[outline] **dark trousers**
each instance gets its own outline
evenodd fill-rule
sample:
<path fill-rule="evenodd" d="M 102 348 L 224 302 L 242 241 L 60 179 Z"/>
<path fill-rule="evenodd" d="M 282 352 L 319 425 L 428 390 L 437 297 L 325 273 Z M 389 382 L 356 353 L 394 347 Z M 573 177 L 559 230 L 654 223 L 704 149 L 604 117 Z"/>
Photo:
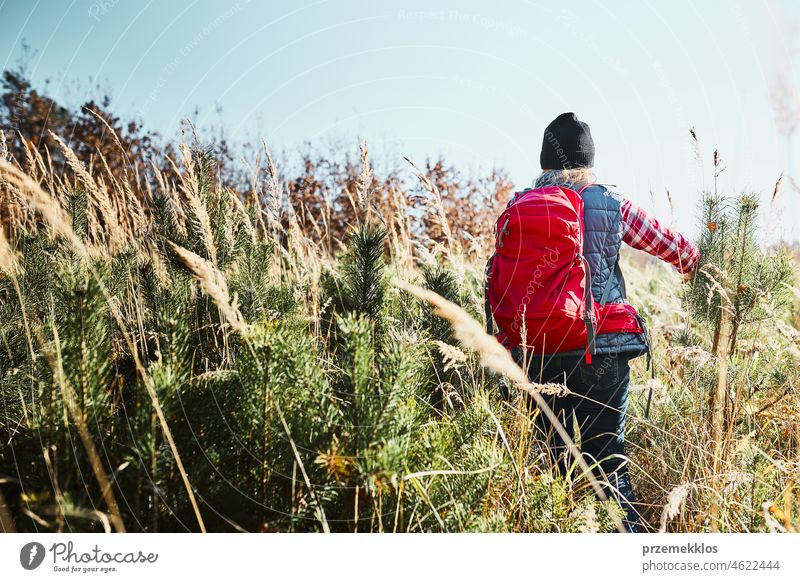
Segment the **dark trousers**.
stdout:
<path fill-rule="evenodd" d="M 630 375 L 629 356 L 622 354 L 594 355 L 592 364 L 586 364 L 584 356 L 543 356 L 529 358 L 528 375 L 532 382 L 550 382 L 564 384 L 573 393 L 566 396 L 554 396 L 542 395 L 571 438 L 575 437 L 574 420 L 578 427 L 581 453 L 609 497 L 615 498 L 627 515 L 623 523 L 628 531 L 638 531 L 638 515 L 634 507 L 635 499 L 624 455 L 624 437 Z M 536 423 L 561 474 L 565 475 L 574 461 L 567 448 L 544 413 L 540 411 L 536 418 Z"/>

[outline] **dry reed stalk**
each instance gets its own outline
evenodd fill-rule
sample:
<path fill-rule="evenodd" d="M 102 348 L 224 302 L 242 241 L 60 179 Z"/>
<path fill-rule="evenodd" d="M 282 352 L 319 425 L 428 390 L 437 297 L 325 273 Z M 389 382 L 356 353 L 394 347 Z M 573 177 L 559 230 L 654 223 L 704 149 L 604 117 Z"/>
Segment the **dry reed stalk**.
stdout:
<path fill-rule="evenodd" d="M 323 506 L 318 499 L 311 483 L 304 465 L 288 425 L 286 421 L 279 403 L 275 401 L 276 412 L 287 436 L 289 443 L 302 474 L 303 478 L 310 495 L 316 506 L 317 518 L 321 523 L 324 533 L 330 533 L 330 529 L 326 517 Z"/>
<path fill-rule="evenodd" d="M 670 190 L 667 188 L 665 188 L 665 191 L 669 206 L 670 210 L 670 220 L 673 225 L 675 221 L 675 208 L 673 199 Z"/>
<path fill-rule="evenodd" d="M 733 313 L 728 295 L 721 295 L 723 299 L 720 308 L 720 321 L 716 355 L 718 360 L 718 367 L 716 383 L 712 396 L 711 407 L 713 453 L 713 463 L 712 486 L 716 492 L 721 490 L 721 477 L 725 460 L 725 451 L 724 434 L 727 421 L 725 413 L 729 396 L 728 380 L 730 339 L 733 332 Z M 719 531 L 719 520 L 720 504 L 715 500 L 711 508 L 711 525 L 712 531 Z"/>
<path fill-rule="evenodd" d="M 454 247 L 454 242 L 452 234 L 444 207 L 442 197 L 438 188 L 428 176 L 412 161 L 408 157 L 403 158 L 412 166 L 419 181 L 432 197 L 432 205 L 435 211 L 435 215 L 447 242 L 447 248 L 448 254 L 452 254 Z"/>
<path fill-rule="evenodd" d="M 721 306 L 729 306 L 733 304 L 723 283 L 726 282 L 726 274 L 714 264 L 710 263 L 705 265 L 700 269 L 698 274 L 703 276 L 707 282 L 706 288 L 707 292 L 706 302 L 710 312 L 712 308 L 713 301 L 715 294 L 719 295 Z M 722 317 L 715 327 L 712 343 L 712 347 L 711 352 L 717 356 L 721 330 L 720 328 Z M 730 307 L 725 308 L 721 307 L 721 309 L 731 311 Z M 699 278 L 695 276 L 694 280 L 700 282 Z M 712 275 L 713 271 L 717 276 Z"/>
<path fill-rule="evenodd" d="M 665 533 L 668 522 L 676 517 L 679 513 L 684 504 L 684 502 L 691 489 L 691 483 L 684 483 L 671 490 L 667 497 L 667 501 L 663 507 L 660 526 L 659 533 Z"/>
<path fill-rule="evenodd" d="M 18 134 L 24 149 L 24 153 L 25 161 L 24 168 L 19 164 L 21 168 L 35 180 L 37 181 L 41 181 L 40 169 L 41 167 L 37 160 L 38 156 L 38 148 L 30 141 L 25 139 L 19 131 Z"/>
<path fill-rule="evenodd" d="M 281 231 L 280 218 L 282 210 L 283 190 L 276 166 L 266 141 L 262 140 L 262 143 L 267 162 L 267 167 L 269 178 L 267 185 L 267 210 L 266 210 L 268 225 L 263 222 L 263 211 L 260 197 L 257 198 L 257 207 L 259 210 L 258 216 L 263 230 L 270 233 L 277 233 Z"/>
<path fill-rule="evenodd" d="M 704 176 L 702 169 L 703 169 L 703 161 L 699 139 L 694 128 L 695 127 L 690 127 L 689 132 L 690 134 L 692 147 L 694 156 L 700 170 L 701 175 L 703 182 L 703 189 L 705 189 Z"/>
<path fill-rule="evenodd" d="M 286 245 L 276 245 L 277 249 L 286 260 L 285 264 L 288 268 L 288 272 L 281 271 L 282 280 L 294 275 L 294 280 L 301 285 L 308 285 L 313 290 L 317 290 L 319 277 L 324 267 L 331 268 L 333 259 L 330 253 L 322 251 L 322 240 L 315 241 L 305 235 L 302 229 L 291 201 L 288 201 L 288 225 L 285 230 L 286 240 Z M 312 295 L 311 299 L 318 299 Z"/>
<path fill-rule="evenodd" d="M 457 338 L 467 347 L 479 355 L 483 366 L 509 378 L 530 395 L 551 423 L 567 447 L 571 455 L 583 471 L 599 499 L 603 502 L 607 501 L 607 496 L 575 444 L 559 420 L 540 394 L 541 385 L 532 384 L 523 370 L 516 364 L 508 351 L 492 336 L 486 334 L 482 326 L 460 307 L 429 290 L 403 281 L 396 281 L 396 286 L 429 303 L 435 308 L 435 314 L 449 321 Z M 616 525 L 620 532 L 626 531 L 618 518 Z"/>
<path fill-rule="evenodd" d="M 0 161 L 10 161 L 11 157 L 7 145 L 7 141 L 4 130 L 0 129 Z"/>
<path fill-rule="evenodd" d="M 359 221 L 369 223 L 373 212 L 372 203 L 372 187 L 374 179 L 374 174 L 369 162 L 367 142 L 365 141 L 359 144 L 361 163 L 361 171 L 356 183 L 356 190 L 358 201 L 358 212 Z"/>
<path fill-rule="evenodd" d="M 142 379 L 151 401 L 160 427 L 166 439 L 182 480 L 201 532 L 206 533 L 205 525 L 191 485 L 170 429 L 165 417 L 151 377 L 142 363 L 138 353 L 136 342 L 126 330 L 124 318 L 117 304 L 112 299 L 106 287 L 101 282 L 101 287 L 115 321 L 122 332 L 124 338 L 134 362 L 137 371 Z"/>
<path fill-rule="evenodd" d="M 110 182 L 112 186 L 111 190 L 112 192 L 119 191 L 122 189 L 121 183 L 119 181 L 114 175 L 109 166 L 107 160 L 105 156 L 101 150 L 97 150 L 96 153 L 99 158 L 106 177 L 107 177 Z M 97 179 L 99 180 L 103 180 L 103 185 L 106 186 L 102 176 Z M 112 200 L 113 203 L 113 197 Z"/>
<path fill-rule="evenodd" d="M 206 528 L 187 474 L 162 408 L 153 383 L 152 379 L 139 358 L 135 341 L 125 329 L 123 317 L 118 308 L 111 303 L 107 289 L 102 288 L 115 320 L 122 331 L 137 370 L 142 379 L 152 404 L 160 427 L 166 439 L 182 480 L 201 532 L 206 534 Z"/>
<path fill-rule="evenodd" d="M 88 107 L 82 108 L 87 111 L 100 121 L 106 127 L 113 138 L 115 143 L 125 159 L 130 165 L 130 157 L 128 156 L 128 152 L 122 144 L 117 133 L 100 113 Z M 123 165 L 122 170 L 123 170 L 123 174 L 127 179 L 127 166 Z"/>
<path fill-rule="evenodd" d="M 399 265 L 405 270 L 410 270 L 413 264 L 413 247 L 412 243 L 413 237 L 410 236 L 411 228 L 408 223 L 409 218 L 407 197 L 397 188 L 392 187 L 389 192 L 395 211 L 394 218 L 394 222 L 397 226 L 397 237 L 399 245 L 395 252 Z"/>
<path fill-rule="evenodd" d="M 212 263 L 216 265 L 217 261 L 216 247 L 214 242 L 213 231 L 211 227 L 210 219 L 200 195 L 200 185 L 196 175 L 192 168 L 194 164 L 192 155 L 186 144 L 181 144 L 180 149 L 187 172 L 179 173 L 181 184 L 180 190 L 188 207 L 192 212 L 197 222 L 207 250 Z"/>
<path fill-rule="evenodd" d="M 224 206 L 226 215 L 236 215 L 237 210 L 231 196 L 229 196 L 227 190 L 223 189 L 220 184 L 218 192 L 219 200 Z M 225 247 L 231 249 L 234 245 L 234 231 L 235 221 L 231 219 L 226 219 L 224 222 L 222 235 Z"/>
<path fill-rule="evenodd" d="M 444 366 L 443 371 L 447 371 L 451 369 L 457 369 L 462 364 L 466 362 L 466 355 L 457 347 L 442 341 L 434 340 L 434 343 L 437 347 L 439 352 L 443 359 Z"/>
<path fill-rule="evenodd" d="M 249 171 L 249 189 L 244 194 L 246 198 L 250 200 L 251 205 L 255 208 L 259 207 L 258 193 L 260 189 L 261 160 L 260 153 L 256 153 L 255 158 L 255 162 L 251 164 L 249 160 L 243 156 L 241 157 L 241 161 Z"/>
<path fill-rule="evenodd" d="M 774 189 L 770 201 L 771 205 L 774 203 L 780 191 L 781 186 L 784 175 L 782 171 L 774 186 Z"/>
<path fill-rule="evenodd" d="M 43 449 L 43 456 L 47 470 L 55 496 L 56 506 L 56 515 L 57 531 L 61 533 L 65 524 L 66 507 L 62 490 L 58 481 L 58 477 L 55 464 L 51 458 L 51 454 L 54 455 L 56 449 L 55 444 Z M 110 534 L 110 531 L 105 532 Z"/>
<path fill-rule="evenodd" d="M 119 219 L 118 225 L 122 230 L 122 236 L 127 240 L 135 240 L 146 230 L 145 211 L 138 196 L 134 192 L 127 179 L 127 171 L 124 171 L 124 179 L 121 183 L 114 175 L 108 165 L 106 158 L 101 151 L 97 151 L 106 174 L 113 185 L 109 190 L 109 197 Z"/>
<path fill-rule="evenodd" d="M 168 184 L 163 174 L 158 168 L 153 165 L 154 174 L 160 190 L 163 194 L 172 212 L 174 218 L 175 226 L 179 234 L 184 238 L 188 236 L 188 231 L 187 224 L 188 218 L 179 194 L 171 184 Z M 170 163 L 173 164 L 173 168 L 177 170 L 170 159 Z"/>
<path fill-rule="evenodd" d="M 229 197 L 232 203 L 233 208 L 242 218 L 245 229 L 250 237 L 251 240 L 254 244 L 257 240 L 257 236 L 255 228 L 239 195 L 237 192 L 231 189 L 226 189 Z"/>
<path fill-rule="evenodd" d="M 315 217 L 313 213 L 308 211 L 304 202 L 301 201 L 302 214 L 311 225 L 313 227 L 319 241 L 323 241 L 329 254 L 333 254 L 333 242 L 330 236 L 329 219 L 331 210 L 329 201 L 326 195 L 324 199 L 326 207 L 326 211 L 319 214 L 319 218 Z M 322 226 L 319 225 L 321 221 Z"/>
<path fill-rule="evenodd" d="M 718 149 L 714 149 L 713 156 L 714 176 L 716 180 L 728 167 L 723 165 L 723 161 L 720 153 Z M 716 183 L 715 185 L 715 194 L 716 192 Z"/>
<path fill-rule="evenodd" d="M 242 332 L 246 330 L 247 326 L 234 301 L 231 301 L 225 277 L 213 264 L 196 254 L 170 241 L 166 241 L 169 247 L 179 259 L 183 265 L 189 269 L 195 277 L 204 293 L 209 296 L 218 308 L 225 319 L 236 332 Z"/>
<path fill-rule="evenodd" d="M 106 241 L 112 249 L 117 249 L 125 243 L 127 237 L 119 224 L 119 215 L 108 194 L 105 187 L 97 182 L 71 149 L 53 132 L 49 131 L 51 138 L 55 140 L 65 157 L 69 166 L 80 181 L 87 189 L 90 212 L 87 213 L 89 220 L 89 230 L 95 239 Z"/>
<path fill-rule="evenodd" d="M 76 426 L 82 443 L 88 455 L 93 472 L 101 490 L 101 494 L 109 511 L 112 524 L 117 532 L 122 533 L 126 531 L 112 487 L 112 483 L 102 466 L 102 462 L 93 441 L 85 420 L 75 398 L 75 394 L 63 370 L 60 349 L 60 342 L 57 328 L 53 325 L 52 330 L 54 339 L 55 353 L 49 350 L 44 351 L 54 375 L 54 378 L 60 389 L 69 415 Z M 39 339 L 44 346 L 44 337 Z"/>
<path fill-rule="evenodd" d="M 5 226 L 0 223 L 0 272 L 10 273 L 15 271 L 17 263 L 16 256 L 5 234 Z"/>
<path fill-rule="evenodd" d="M 47 157 L 46 183 L 47 187 L 47 191 L 51 192 L 57 199 L 62 206 L 66 206 L 66 199 L 63 193 L 69 191 L 66 189 L 58 187 L 61 185 L 63 175 L 55 171 L 51 154 L 49 148 L 45 147 L 45 153 Z"/>
<path fill-rule="evenodd" d="M 32 177 L 33 179 L 38 181 L 40 177 L 38 174 L 38 165 L 36 161 L 36 149 L 31 142 L 25 139 L 21 132 L 18 132 L 19 138 L 24 148 L 25 164 L 24 171 Z"/>
<path fill-rule="evenodd" d="M 73 243 L 77 242 L 83 246 L 72 231 L 69 218 L 62 206 L 50 195 L 44 192 L 39 184 L 18 168 L 7 162 L 0 161 L 0 177 L 9 185 L 15 188 L 21 194 L 20 199 L 24 201 L 31 210 L 40 214 L 51 231 L 55 234 L 64 238 Z"/>
<path fill-rule="evenodd" d="M 5 162 L 0 161 L 0 175 L 24 194 L 29 206 L 40 214 L 53 232 L 69 241 L 78 254 L 85 258 L 89 257 L 89 252 L 83 243 L 73 232 L 62 207 L 33 180 L 19 169 Z M 159 422 L 182 479 L 201 531 L 205 533 L 206 529 L 193 491 L 162 409 L 151 378 L 139 358 L 136 342 L 126 330 L 125 320 L 116 303 L 98 275 L 91 262 L 86 262 L 101 288 L 111 313 L 122 333 L 130 352 L 137 370 L 144 383 Z"/>

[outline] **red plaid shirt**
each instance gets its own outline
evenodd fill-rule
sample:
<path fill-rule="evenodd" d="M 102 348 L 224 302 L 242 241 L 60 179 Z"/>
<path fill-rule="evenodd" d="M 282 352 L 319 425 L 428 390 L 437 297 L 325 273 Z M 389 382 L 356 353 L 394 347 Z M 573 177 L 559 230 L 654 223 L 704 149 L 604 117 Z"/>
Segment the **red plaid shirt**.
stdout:
<path fill-rule="evenodd" d="M 649 216 L 645 211 L 623 198 L 621 208 L 623 223 L 623 241 L 633 248 L 644 251 L 675 266 L 679 273 L 690 273 L 695 269 L 700 258 L 700 254 L 698 248 L 679 233 L 675 232 L 663 226 L 655 219 Z"/>

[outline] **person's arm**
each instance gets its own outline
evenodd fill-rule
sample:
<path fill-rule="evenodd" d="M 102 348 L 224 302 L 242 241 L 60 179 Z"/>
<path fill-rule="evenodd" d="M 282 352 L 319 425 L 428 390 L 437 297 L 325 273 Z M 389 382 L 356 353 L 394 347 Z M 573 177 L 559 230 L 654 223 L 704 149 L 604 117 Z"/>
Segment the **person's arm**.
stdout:
<path fill-rule="evenodd" d="M 621 209 L 623 221 L 623 241 L 633 248 L 644 251 L 673 265 L 681 274 L 688 274 L 693 272 L 700 258 L 700 254 L 698 248 L 679 233 L 673 231 L 663 226 L 655 219 L 649 216 L 645 211 L 623 198 Z"/>

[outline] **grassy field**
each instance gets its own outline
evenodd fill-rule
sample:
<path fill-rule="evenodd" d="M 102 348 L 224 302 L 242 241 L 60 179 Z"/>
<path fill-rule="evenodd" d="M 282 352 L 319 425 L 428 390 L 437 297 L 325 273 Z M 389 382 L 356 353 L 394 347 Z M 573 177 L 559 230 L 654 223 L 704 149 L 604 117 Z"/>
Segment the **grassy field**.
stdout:
<path fill-rule="evenodd" d="M 452 202 L 425 170 L 410 169 L 420 181 L 414 192 L 397 186 L 389 206 L 375 199 L 375 178 L 364 146 L 359 171 L 348 193 L 352 216 L 343 241 L 331 237 L 327 222 L 307 229 L 290 193 L 303 188 L 286 184 L 270 159 L 258 195 L 246 196 L 221 185 L 214 157 L 203 148 L 180 146 L 171 175 L 154 168 L 150 188 L 137 183 L 137 174 L 105 165 L 101 154 L 89 168 L 62 143 L 58 146 L 67 166 L 59 169 L 33 147 L 27 160 L 10 156 L 4 140 L 0 174 L 0 437 L 0 490 L 9 508 L 2 515 L 3 528 L 27 531 L 356 531 L 360 532 L 481 531 L 545 532 L 614 531 L 620 508 L 596 500 L 585 467 L 576 462 L 567 478 L 556 477 L 519 394 L 547 388 L 520 384 L 511 403 L 498 398 L 497 373 L 521 379 L 501 349 L 481 333 L 483 267 L 492 243 L 488 231 L 469 232 L 453 222 Z M 798 370 L 800 333 L 796 326 L 794 263 L 784 251 L 758 249 L 755 199 L 708 194 L 700 211 L 702 270 L 687 284 L 667 267 L 633 253 L 622 257 L 631 302 L 647 317 L 654 341 L 655 380 L 651 380 L 643 358 L 634 361 L 628 444 L 634 483 L 648 529 L 655 531 L 793 531 L 800 526 L 796 495 L 800 475 Z M 422 214 L 432 228 L 422 234 L 411 222 Z M 648 388 L 654 390 L 650 418 L 643 418 Z"/>

